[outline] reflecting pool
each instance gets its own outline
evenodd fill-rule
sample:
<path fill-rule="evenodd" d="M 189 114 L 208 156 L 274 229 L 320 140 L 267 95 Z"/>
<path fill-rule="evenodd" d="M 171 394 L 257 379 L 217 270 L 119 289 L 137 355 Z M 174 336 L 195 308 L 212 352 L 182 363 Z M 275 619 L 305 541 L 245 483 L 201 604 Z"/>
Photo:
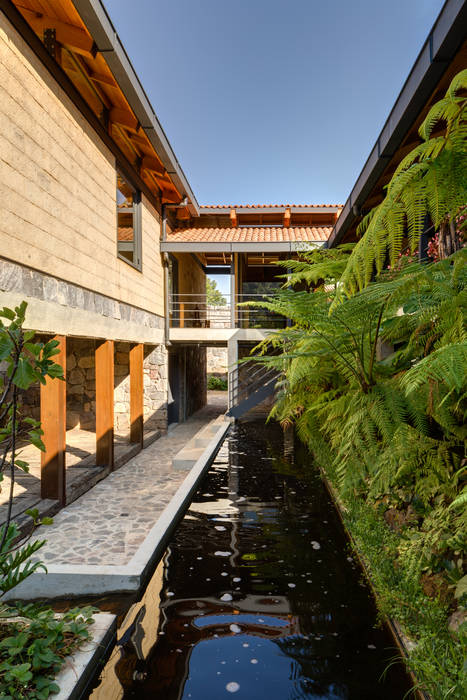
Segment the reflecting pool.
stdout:
<path fill-rule="evenodd" d="M 325 489 L 305 450 L 298 446 L 294 456 L 284 457 L 283 434 L 278 426 L 251 422 L 233 427 L 167 549 L 159 576 L 160 610 L 139 625 L 137 618 L 121 640 L 116 671 L 124 698 L 145 698 L 171 700 L 218 700 L 232 696 L 246 700 L 351 699 L 393 700 L 402 698 L 410 685 L 401 663 L 393 664 L 385 675 L 385 668 L 399 655 L 387 630 L 376 626 L 376 609 L 357 562 L 351 554 L 341 523 Z M 152 645 L 148 648 L 148 626 L 152 626 Z"/>

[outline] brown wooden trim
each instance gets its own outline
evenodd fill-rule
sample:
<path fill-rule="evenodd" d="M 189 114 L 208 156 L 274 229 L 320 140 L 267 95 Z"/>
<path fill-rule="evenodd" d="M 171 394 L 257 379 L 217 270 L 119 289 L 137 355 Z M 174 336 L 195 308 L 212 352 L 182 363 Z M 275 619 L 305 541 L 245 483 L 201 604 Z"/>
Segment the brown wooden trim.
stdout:
<path fill-rule="evenodd" d="M 100 466 L 108 465 L 113 469 L 114 459 L 114 343 L 111 339 L 97 342 L 95 353 L 96 412 L 96 464 Z"/>
<path fill-rule="evenodd" d="M 40 386 L 40 409 L 41 423 L 44 434 L 42 438 L 45 446 L 45 452 L 41 452 L 41 498 L 58 500 L 62 506 L 66 501 L 66 474 L 65 467 L 66 445 L 66 382 L 60 379 L 47 377 L 46 384 Z M 61 365 L 66 377 L 66 336 L 54 336 L 59 342 L 58 348 L 60 352 L 53 358 L 56 363 Z"/>
<path fill-rule="evenodd" d="M 56 32 L 56 38 L 58 42 L 69 47 L 74 51 L 83 55 L 92 57 L 93 39 L 85 30 L 46 15 L 37 13 L 22 6 L 20 11 L 23 16 L 36 32 L 41 33 L 48 28 L 53 28 Z"/>
<path fill-rule="evenodd" d="M 143 427 L 144 405 L 144 395 L 143 372 L 144 348 L 143 344 L 139 343 L 131 346 L 129 354 L 130 380 L 130 443 L 139 443 L 142 449 L 143 446 Z"/>

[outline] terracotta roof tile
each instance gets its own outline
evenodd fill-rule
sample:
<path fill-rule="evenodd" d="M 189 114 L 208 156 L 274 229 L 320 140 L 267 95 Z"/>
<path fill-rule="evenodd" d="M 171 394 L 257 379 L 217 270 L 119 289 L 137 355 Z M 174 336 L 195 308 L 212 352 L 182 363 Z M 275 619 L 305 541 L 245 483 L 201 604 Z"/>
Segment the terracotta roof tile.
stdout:
<path fill-rule="evenodd" d="M 191 228 L 181 229 L 168 234 L 168 241 L 173 242 L 267 242 L 294 241 L 326 241 L 332 230 L 332 226 L 308 226 L 302 227 L 294 226 L 289 228 L 277 227 L 249 227 L 227 228 Z"/>
<path fill-rule="evenodd" d="M 220 205 L 200 205 L 200 209 L 227 209 L 246 208 L 250 209 L 273 208 L 280 208 L 291 207 L 298 208 L 321 207 L 342 207 L 342 204 L 238 204 L 234 205 L 226 204 Z"/>

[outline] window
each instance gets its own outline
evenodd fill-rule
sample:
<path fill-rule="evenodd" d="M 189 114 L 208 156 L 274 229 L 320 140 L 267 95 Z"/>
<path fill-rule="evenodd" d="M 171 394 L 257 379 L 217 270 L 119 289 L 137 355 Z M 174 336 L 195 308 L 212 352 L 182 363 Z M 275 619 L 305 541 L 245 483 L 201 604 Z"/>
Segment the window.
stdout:
<path fill-rule="evenodd" d="M 140 193 L 121 173 L 117 172 L 117 186 L 116 193 L 117 215 L 117 245 L 118 257 L 140 270 L 142 266 L 141 262 L 142 258 L 141 251 L 141 197 Z"/>

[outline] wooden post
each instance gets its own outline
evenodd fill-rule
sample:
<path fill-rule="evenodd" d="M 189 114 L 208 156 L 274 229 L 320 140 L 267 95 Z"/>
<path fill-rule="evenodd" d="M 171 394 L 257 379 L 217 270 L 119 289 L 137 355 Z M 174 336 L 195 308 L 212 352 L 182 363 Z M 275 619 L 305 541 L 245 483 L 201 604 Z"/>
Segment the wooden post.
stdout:
<path fill-rule="evenodd" d="M 60 379 L 47 377 L 46 384 L 40 386 L 40 416 L 42 428 L 44 434 L 42 438 L 45 446 L 45 452 L 41 452 L 41 498 L 58 500 L 62 506 L 66 501 L 66 483 L 65 464 L 66 442 L 66 382 Z M 66 336 L 55 336 L 55 340 L 59 341 L 59 353 L 53 357 L 54 362 L 61 365 L 66 377 Z"/>
<path fill-rule="evenodd" d="M 114 343 L 111 339 L 98 342 L 95 352 L 96 411 L 96 464 L 100 466 L 109 466 L 113 469 L 114 461 Z"/>
<path fill-rule="evenodd" d="M 130 443 L 139 443 L 142 449 L 143 446 L 143 424 L 144 402 L 143 368 L 144 350 L 144 345 L 140 343 L 131 346 L 129 356 L 130 378 Z"/>

